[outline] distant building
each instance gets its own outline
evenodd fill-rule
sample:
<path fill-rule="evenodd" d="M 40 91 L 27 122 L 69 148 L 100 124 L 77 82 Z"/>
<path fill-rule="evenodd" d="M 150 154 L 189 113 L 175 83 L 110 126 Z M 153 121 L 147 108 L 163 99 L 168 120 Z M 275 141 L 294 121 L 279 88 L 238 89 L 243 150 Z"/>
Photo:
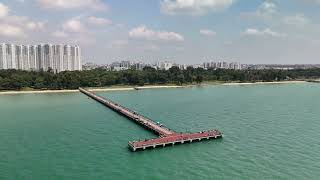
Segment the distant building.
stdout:
<path fill-rule="evenodd" d="M 172 67 L 173 67 L 174 64 L 172 62 L 168 61 L 164 61 L 162 62 L 157 62 L 156 64 L 156 68 L 159 70 L 168 70 Z"/>
<path fill-rule="evenodd" d="M 103 67 L 101 66 L 100 66 L 94 63 L 89 63 L 91 62 L 84 64 L 83 66 L 83 70 L 91 70 Z"/>
<path fill-rule="evenodd" d="M 7 63 L 7 57 L 6 44 L 2 43 L 1 45 L 0 43 L 0 69 L 6 69 L 8 68 Z"/>
<path fill-rule="evenodd" d="M 189 65 L 183 64 L 176 64 L 173 66 L 177 66 L 180 70 L 186 70 L 188 66 Z"/>
<path fill-rule="evenodd" d="M 55 54 L 53 58 L 54 58 L 54 65 L 53 63 L 54 68 L 55 70 L 56 68 L 57 72 L 65 71 L 66 69 L 64 67 L 64 49 L 63 45 L 56 45 L 55 47 L 54 45 L 53 53 Z"/>
<path fill-rule="evenodd" d="M 2 63 L 6 62 L 7 64 L 7 69 L 18 69 L 17 65 L 16 52 L 15 47 L 17 46 L 10 44 L 5 44 L 5 48 L 4 53 L 5 51 L 4 60 L 3 58 Z M 1 53 L 0 56 L 2 56 Z"/>
<path fill-rule="evenodd" d="M 244 65 L 243 65 L 239 62 L 232 62 L 230 63 L 222 61 L 214 62 L 206 62 L 202 64 L 196 64 L 192 65 L 188 64 L 180 64 L 169 61 L 159 61 L 155 63 L 146 63 L 139 61 L 134 60 L 132 61 L 115 61 L 110 64 L 100 65 L 92 63 L 86 63 L 83 67 L 84 70 L 90 70 L 98 68 L 107 70 L 116 71 L 128 70 L 129 69 L 142 70 L 146 67 L 150 67 L 155 69 L 158 70 L 168 70 L 173 67 L 177 67 L 181 70 L 185 70 L 189 67 L 197 68 L 212 69 L 228 69 L 241 70 Z"/>
<path fill-rule="evenodd" d="M 29 57 L 30 69 L 31 71 L 35 71 L 39 70 L 38 54 L 37 47 L 38 46 L 29 46 Z"/>
<path fill-rule="evenodd" d="M 138 63 L 133 63 L 132 67 L 137 70 L 143 70 L 144 67 L 148 66 L 150 66 L 146 64 L 141 62 L 136 62 Z"/>
<path fill-rule="evenodd" d="M 22 48 L 22 56 L 23 66 L 23 70 L 30 70 L 30 52 L 29 45 L 23 45 Z"/>
<path fill-rule="evenodd" d="M 42 44 L 38 45 L 20 45 L 6 44 L 2 43 L 0 46 L 0 69 L 15 69 L 31 71 L 35 71 L 42 70 L 46 71 L 51 69 L 55 72 L 67 71 L 82 70 L 81 50 L 79 46 L 61 45 Z"/>
<path fill-rule="evenodd" d="M 206 69 L 228 69 L 239 70 L 243 69 L 240 67 L 242 67 L 240 62 L 233 62 L 229 63 L 227 62 L 220 61 L 216 62 L 207 62 L 203 63 L 203 68 Z"/>
<path fill-rule="evenodd" d="M 245 65 L 247 69 L 260 70 L 268 69 L 283 70 L 301 69 L 307 69 L 316 68 L 320 68 L 320 64 L 248 64 L 246 65 Z"/>
<path fill-rule="evenodd" d="M 133 68 L 137 67 L 136 66 L 140 67 L 141 66 L 137 64 L 137 63 L 129 61 L 119 61 L 121 62 L 115 61 L 117 62 L 113 62 L 110 66 L 111 70 L 117 71 L 126 70 Z"/>
<path fill-rule="evenodd" d="M 199 68 L 203 68 L 204 67 L 200 64 L 195 64 L 191 66 L 195 69 Z"/>
<path fill-rule="evenodd" d="M 63 69 L 65 70 L 70 69 L 71 71 L 71 47 L 70 45 L 66 45 L 64 46 L 63 59 Z"/>

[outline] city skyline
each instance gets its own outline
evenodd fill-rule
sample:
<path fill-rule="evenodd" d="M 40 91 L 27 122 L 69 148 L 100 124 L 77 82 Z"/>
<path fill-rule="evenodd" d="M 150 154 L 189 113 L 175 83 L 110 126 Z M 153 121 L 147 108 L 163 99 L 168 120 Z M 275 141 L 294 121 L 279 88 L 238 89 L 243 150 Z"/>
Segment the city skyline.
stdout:
<path fill-rule="evenodd" d="M 62 71 L 67 71 L 82 70 L 82 65 L 81 50 L 78 45 L 70 46 L 72 45 L 61 45 L 63 44 L 55 45 L 50 44 L 28 45 L 19 45 L 7 43 L 0 43 L 0 69 L 15 69 L 31 71 L 38 71 L 40 70 L 47 71 L 52 68 L 53 72 L 58 73 Z"/>
<path fill-rule="evenodd" d="M 131 69 L 142 70 L 146 67 L 150 67 L 155 69 L 158 70 L 168 70 L 173 67 L 177 67 L 181 70 L 185 70 L 189 67 L 197 68 L 210 69 L 226 69 L 241 70 L 243 65 L 239 62 L 214 61 L 202 62 L 204 63 L 198 64 L 181 64 L 170 61 L 160 61 L 152 63 L 148 63 L 133 61 L 116 61 L 109 64 L 103 64 L 87 63 L 83 65 L 83 69 L 86 70 L 90 70 L 98 68 L 100 68 L 113 71 L 118 71 Z"/>
<path fill-rule="evenodd" d="M 255 0 L 250 2 L 242 0 L 211 0 L 205 1 L 191 0 L 156 0 L 152 1 L 146 0 L 120 2 L 115 0 L 81 0 L 59 1 L 37 0 L 1 0 L 0 5 L 0 37 L 2 41 L 18 44 L 36 44 L 40 42 L 50 42 L 54 44 L 78 44 L 84 49 L 83 56 L 84 62 L 93 62 L 99 64 L 106 64 L 118 60 L 128 60 L 137 59 L 144 62 L 151 62 L 169 60 L 179 63 L 194 64 L 199 64 L 205 59 L 226 59 L 232 61 L 238 61 L 248 64 L 318 64 L 319 60 L 318 49 L 320 42 L 319 34 L 320 30 L 320 3 L 315 0 L 304 1 L 300 0 Z"/>

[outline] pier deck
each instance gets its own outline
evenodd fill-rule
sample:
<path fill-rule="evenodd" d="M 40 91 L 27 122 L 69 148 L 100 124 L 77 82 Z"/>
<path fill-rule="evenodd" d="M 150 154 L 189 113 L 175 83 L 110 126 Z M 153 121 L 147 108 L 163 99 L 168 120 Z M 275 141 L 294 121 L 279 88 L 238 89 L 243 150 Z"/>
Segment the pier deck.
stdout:
<path fill-rule="evenodd" d="M 167 145 L 173 145 L 178 143 L 183 144 L 184 142 L 188 142 L 199 141 L 203 139 L 216 139 L 222 137 L 222 133 L 217 130 L 206 131 L 202 132 L 194 133 L 178 133 L 164 126 L 157 123 L 146 117 L 141 115 L 138 113 L 120 105 L 104 97 L 98 95 L 83 88 L 79 88 L 79 91 L 111 109 L 128 118 L 148 129 L 152 131 L 160 136 L 159 138 L 142 141 L 135 141 L 129 142 L 130 149 L 134 151 L 139 150 L 144 150 L 151 147 L 155 148 L 158 147 L 164 147 Z"/>

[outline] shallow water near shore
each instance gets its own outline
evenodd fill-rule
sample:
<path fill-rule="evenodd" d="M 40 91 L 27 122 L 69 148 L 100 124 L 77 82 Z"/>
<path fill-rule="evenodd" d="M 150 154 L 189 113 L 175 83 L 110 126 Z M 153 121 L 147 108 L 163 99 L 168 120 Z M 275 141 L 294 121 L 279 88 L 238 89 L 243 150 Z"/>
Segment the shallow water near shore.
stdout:
<path fill-rule="evenodd" d="M 98 93 L 137 111 L 146 116 L 165 125 L 170 128 L 182 132 L 195 132 L 212 129 L 218 129 L 224 133 L 224 138 L 220 140 L 207 141 L 133 153 L 127 147 L 128 141 L 157 137 L 155 135 L 80 93 L 25 94 L 7 95 L 0 96 L 0 179 L 62 179 L 185 179 L 318 179 L 320 175 L 320 110 L 320 84 L 299 83 L 299 84 L 233 86 L 212 86 L 170 89 L 152 89 L 137 91 L 103 92 Z"/>

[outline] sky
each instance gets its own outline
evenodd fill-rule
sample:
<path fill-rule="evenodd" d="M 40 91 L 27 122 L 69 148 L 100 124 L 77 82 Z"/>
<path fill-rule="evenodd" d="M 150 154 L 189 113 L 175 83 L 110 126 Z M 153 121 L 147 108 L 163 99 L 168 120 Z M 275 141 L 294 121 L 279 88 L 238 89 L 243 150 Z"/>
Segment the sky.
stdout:
<path fill-rule="evenodd" d="M 320 64 L 320 0 L 0 0 L 0 42 L 23 44 L 38 44 L 43 43 L 60 44 L 77 44 L 81 46 L 84 61 L 104 64 L 122 60 L 132 60 L 146 62 L 152 62 L 168 60 L 184 64 L 196 64 L 208 61 L 217 61 L 222 60 L 230 62 L 235 61 L 243 63 L 266 64 Z"/>

